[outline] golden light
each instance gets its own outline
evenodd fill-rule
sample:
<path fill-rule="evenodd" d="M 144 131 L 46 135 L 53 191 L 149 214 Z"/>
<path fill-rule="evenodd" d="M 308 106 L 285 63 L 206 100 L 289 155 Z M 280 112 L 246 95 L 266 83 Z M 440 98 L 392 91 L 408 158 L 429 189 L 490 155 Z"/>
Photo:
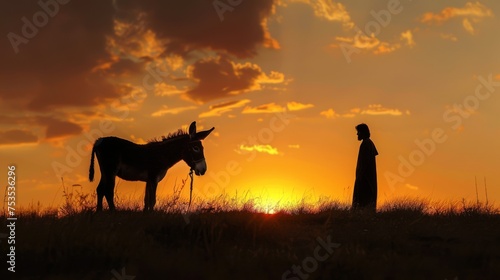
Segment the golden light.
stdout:
<path fill-rule="evenodd" d="M 279 209 L 279 206 L 275 204 L 271 203 L 265 203 L 261 205 L 255 207 L 255 212 L 260 213 L 271 215 L 275 214 Z"/>
<path fill-rule="evenodd" d="M 295 183 L 291 182 L 284 178 L 258 178 L 253 180 L 251 184 L 246 185 L 246 189 L 249 190 L 247 197 L 241 202 L 250 202 L 253 211 L 271 215 L 276 213 L 283 209 L 288 209 L 293 208 L 299 204 L 303 199 L 303 193 L 290 187 Z"/>

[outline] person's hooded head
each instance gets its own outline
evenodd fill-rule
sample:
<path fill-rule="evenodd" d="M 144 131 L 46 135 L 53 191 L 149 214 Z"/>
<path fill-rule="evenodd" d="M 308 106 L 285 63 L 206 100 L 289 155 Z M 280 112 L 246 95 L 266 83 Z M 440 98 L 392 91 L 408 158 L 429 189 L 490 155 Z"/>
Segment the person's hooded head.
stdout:
<path fill-rule="evenodd" d="M 370 131 L 367 125 L 363 123 L 362 123 L 360 124 L 359 124 L 355 127 L 357 131 L 358 140 L 360 141 L 365 139 L 370 138 Z"/>

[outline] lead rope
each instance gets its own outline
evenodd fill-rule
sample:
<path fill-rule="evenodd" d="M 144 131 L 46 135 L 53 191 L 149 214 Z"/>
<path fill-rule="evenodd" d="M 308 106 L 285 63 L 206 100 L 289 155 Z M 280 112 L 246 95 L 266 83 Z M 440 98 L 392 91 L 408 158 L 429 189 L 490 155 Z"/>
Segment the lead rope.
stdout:
<path fill-rule="evenodd" d="M 191 205 L 192 199 L 193 182 L 193 169 L 191 169 L 189 173 L 190 181 L 190 197 L 189 201 L 188 210 L 189 211 Z"/>

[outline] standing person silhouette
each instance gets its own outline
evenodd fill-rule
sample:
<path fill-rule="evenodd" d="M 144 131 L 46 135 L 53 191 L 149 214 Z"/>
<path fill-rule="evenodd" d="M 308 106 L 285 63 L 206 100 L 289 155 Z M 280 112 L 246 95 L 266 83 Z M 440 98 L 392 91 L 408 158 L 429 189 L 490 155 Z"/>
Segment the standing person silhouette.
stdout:
<path fill-rule="evenodd" d="M 376 156 L 379 154 L 374 144 L 370 138 L 370 131 L 367 125 L 362 123 L 355 127 L 357 131 L 358 140 L 362 142 L 360 146 L 357 162 L 352 207 L 354 209 L 368 209 L 374 211 L 376 210 L 377 192 Z"/>

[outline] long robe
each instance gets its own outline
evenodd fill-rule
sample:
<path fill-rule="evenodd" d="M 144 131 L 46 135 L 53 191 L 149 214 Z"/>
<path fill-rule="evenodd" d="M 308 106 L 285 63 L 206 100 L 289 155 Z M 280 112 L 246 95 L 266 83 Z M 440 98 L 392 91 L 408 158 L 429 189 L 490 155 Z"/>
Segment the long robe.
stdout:
<path fill-rule="evenodd" d="M 368 137 L 362 141 L 360 146 L 357 163 L 356 172 L 356 177 L 354 187 L 353 200 L 352 205 L 353 209 L 360 208 L 366 208 L 375 211 L 377 198 L 377 184 L 376 161 L 375 157 L 379 154 L 373 142 Z"/>

